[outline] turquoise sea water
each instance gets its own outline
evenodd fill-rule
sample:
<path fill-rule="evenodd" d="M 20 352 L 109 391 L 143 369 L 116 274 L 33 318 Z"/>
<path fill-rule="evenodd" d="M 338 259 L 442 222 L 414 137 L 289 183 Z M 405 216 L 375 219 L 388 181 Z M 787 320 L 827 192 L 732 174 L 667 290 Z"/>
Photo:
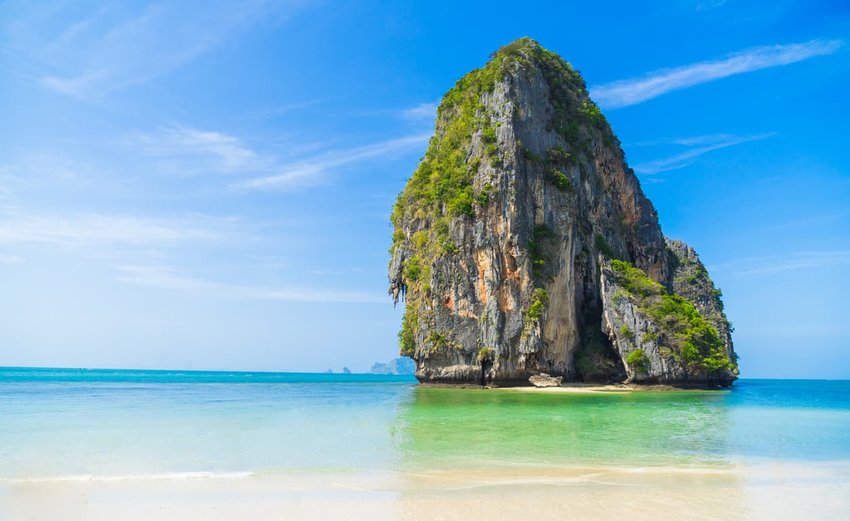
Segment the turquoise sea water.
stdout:
<path fill-rule="evenodd" d="M 551 394 L 505 390 L 426 388 L 416 386 L 414 378 L 374 375 L 0 368 L 0 480 L 12 480 L 83 476 L 116 476 L 182 473 L 247 473 L 256 474 L 506 467 L 603 465 L 618 466 L 720 465 L 765 461 L 850 461 L 850 381 L 741 380 L 729 391 Z"/>

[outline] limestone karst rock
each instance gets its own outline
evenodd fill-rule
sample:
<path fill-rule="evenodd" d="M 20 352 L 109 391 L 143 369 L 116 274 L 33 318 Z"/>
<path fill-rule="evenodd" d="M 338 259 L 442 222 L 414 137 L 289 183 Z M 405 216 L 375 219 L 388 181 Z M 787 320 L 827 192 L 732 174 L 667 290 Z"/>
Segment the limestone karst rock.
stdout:
<path fill-rule="evenodd" d="M 389 269 L 390 292 L 395 302 L 405 299 L 405 313 L 400 334 L 401 353 L 416 360 L 416 377 L 424 382 L 528 385 L 529 377 L 543 372 L 570 381 L 624 381 L 698 385 L 729 385 L 737 376 L 736 358 L 719 295 L 694 251 L 682 243 L 664 238 L 655 209 L 642 190 L 604 116 L 589 97 L 582 77 L 565 61 L 526 37 L 496 51 L 487 65 L 466 75 L 445 95 L 438 109 L 435 133 L 425 155 L 396 202 L 392 215 L 394 230 Z"/>
<path fill-rule="evenodd" d="M 554 377 L 544 373 L 537 375 L 533 375 L 529 377 L 529 383 L 536 387 L 559 387 L 562 383 L 563 377 Z"/>

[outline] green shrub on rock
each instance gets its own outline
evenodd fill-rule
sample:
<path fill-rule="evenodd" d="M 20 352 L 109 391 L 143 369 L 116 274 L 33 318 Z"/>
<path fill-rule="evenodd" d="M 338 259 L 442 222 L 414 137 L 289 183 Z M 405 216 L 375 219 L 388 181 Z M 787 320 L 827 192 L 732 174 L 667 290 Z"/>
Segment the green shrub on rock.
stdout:
<path fill-rule="evenodd" d="M 649 367 L 649 360 L 644 350 L 639 348 L 629 353 L 629 354 L 626 358 L 626 363 L 637 372 L 646 372 Z"/>
<path fill-rule="evenodd" d="M 679 295 L 668 293 L 664 286 L 649 277 L 641 270 L 624 261 L 612 259 L 611 267 L 624 291 L 631 296 L 640 310 L 662 329 L 669 343 L 668 347 L 673 358 L 683 363 L 691 373 L 718 373 L 735 370 L 735 363 L 729 359 L 726 348 L 715 327 L 705 319 L 691 302 Z"/>

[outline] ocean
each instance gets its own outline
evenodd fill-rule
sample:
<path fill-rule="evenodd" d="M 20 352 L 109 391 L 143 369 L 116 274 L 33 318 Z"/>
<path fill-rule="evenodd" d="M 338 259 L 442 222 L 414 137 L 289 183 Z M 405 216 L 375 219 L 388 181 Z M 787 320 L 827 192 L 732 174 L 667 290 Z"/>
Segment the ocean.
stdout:
<path fill-rule="evenodd" d="M 420 387 L 408 376 L 238 372 L 0 368 L 0 491 L 0 508 L 5 498 L 19 507 L 27 502 L 14 492 L 24 484 L 76 482 L 94 483 L 154 479 L 225 479 L 240 480 L 329 476 L 379 476 L 396 483 L 398 476 L 525 476 L 574 476 L 578 469 L 606 469 L 634 473 L 696 469 L 721 473 L 737 469 L 802 468 L 826 473 L 826 482 L 844 492 L 850 480 L 850 381 L 741 379 L 728 391 L 544 393 L 509 389 L 468 389 Z M 819 481 L 806 481 L 807 493 L 819 490 Z M 846 500 L 828 512 L 845 512 Z"/>

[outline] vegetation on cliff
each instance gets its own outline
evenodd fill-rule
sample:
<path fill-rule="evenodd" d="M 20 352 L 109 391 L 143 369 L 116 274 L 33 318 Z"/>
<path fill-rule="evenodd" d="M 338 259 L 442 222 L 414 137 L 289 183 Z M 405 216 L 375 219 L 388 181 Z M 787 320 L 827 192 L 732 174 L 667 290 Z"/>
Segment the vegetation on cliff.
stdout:
<path fill-rule="evenodd" d="M 709 379 L 723 383 L 720 373 L 733 369 L 731 341 L 722 308 L 717 308 L 710 278 L 698 270 L 686 273 L 678 267 L 689 261 L 682 256 L 678 264 L 659 227 L 655 210 L 642 192 L 606 119 L 590 99 L 583 79 L 566 61 L 526 37 L 496 51 L 485 66 L 466 75 L 445 95 L 438 108 L 435 132 L 421 161 L 395 203 L 391 217 L 393 229 L 389 274 L 391 296 L 405 300 L 405 315 L 398 335 L 401 353 L 417 360 L 417 377 L 424 381 L 455 383 L 512 382 L 527 381 L 529 375 L 545 372 L 569 379 L 612 381 L 634 376 L 634 370 L 655 371 L 660 359 L 678 361 L 671 377 L 688 379 L 695 374 L 718 373 Z M 602 319 L 611 303 L 602 296 L 602 263 L 598 254 L 614 260 L 624 282 L 620 293 L 660 326 L 647 330 L 618 323 L 603 332 Z M 616 338 L 652 343 L 646 350 L 617 351 Z M 665 288 L 674 278 L 679 286 L 687 281 L 690 293 L 682 293 L 675 285 Z M 655 348 L 663 344 L 666 354 Z"/>
<path fill-rule="evenodd" d="M 583 78 L 570 64 L 529 38 L 522 38 L 494 52 L 486 66 L 464 75 L 444 96 L 437 110 L 437 131 L 431 140 L 425 155 L 395 203 L 391 216 L 394 232 L 391 253 L 403 242 L 411 253 L 405 258 L 403 271 L 407 304 L 402 329 L 399 334 L 401 354 L 412 354 L 418 325 L 417 302 L 430 292 L 431 266 L 436 259 L 453 255 L 460 249 L 450 238 L 449 227 L 453 219 L 474 218 L 492 199 L 494 187 L 486 182 L 476 191 L 473 185 L 475 174 L 484 161 L 498 166 L 501 161 L 495 126 L 482 99 L 493 92 L 497 83 L 510 74 L 535 66 L 541 70 L 550 88 L 550 101 L 555 110 L 547 126 L 565 139 L 570 150 L 560 146 L 553 147 L 543 156 L 538 157 L 526 149 L 518 151 L 543 167 L 547 179 L 561 191 L 574 192 L 575 187 L 564 171 L 567 166 L 577 164 L 579 154 L 589 154 L 587 126 L 599 129 L 607 139 L 616 139 L 600 110 L 589 98 Z M 540 244 L 554 235 L 545 225 L 538 225 L 528 246 L 533 258 L 535 279 L 542 280 L 546 258 Z M 404 221 L 422 222 L 420 230 L 408 237 L 403 226 Z M 537 294 L 532 304 L 537 308 L 541 300 Z M 475 137 L 480 146 L 473 150 Z"/>
<path fill-rule="evenodd" d="M 539 67 L 550 87 L 550 100 L 555 110 L 547 126 L 564 137 L 572 151 L 559 146 L 551 148 L 544 157 L 533 157 L 535 161 L 547 163 L 547 176 L 561 190 L 574 190 L 572 183 L 561 170 L 564 165 L 576 163 L 578 151 L 587 152 L 588 144 L 585 127 L 590 126 L 600 130 L 610 139 L 616 139 L 600 110 L 590 99 L 582 76 L 558 55 L 545 49 L 529 38 L 522 38 L 496 51 L 486 65 L 467 74 L 444 96 L 437 110 L 437 133 L 432 137 L 425 155 L 395 203 L 391 217 L 396 232 L 393 237 L 393 246 L 406 238 L 400 228 L 403 219 L 424 219 L 434 221 L 446 217 L 475 217 L 477 208 L 487 207 L 493 186 L 485 185 L 476 193 L 473 186 L 474 175 L 483 161 L 500 162 L 496 131 L 481 97 L 492 93 L 498 81 L 522 68 Z M 480 133 L 481 150 L 473 151 L 471 146 L 475 133 Z M 429 240 L 447 247 L 439 237 L 431 236 Z M 430 226 L 434 232 L 448 220 Z M 450 248 L 443 247 L 441 253 L 451 253 Z"/>
<path fill-rule="evenodd" d="M 680 295 L 669 293 L 661 284 L 650 278 L 641 270 L 622 260 L 611 260 L 611 266 L 625 295 L 616 295 L 615 298 L 629 298 L 636 302 L 639 309 L 661 327 L 665 345 L 674 359 L 683 364 L 693 373 L 718 373 L 735 370 L 735 364 L 729 358 L 724 344 L 720 337 L 716 328 L 703 317 L 692 303 Z M 631 363 L 637 361 L 643 354 L 642 350 L 634 360 L 626 360 Z M 631 332 L 620 332 L 627 338 Z M 640 361 L 640 365 L 645 366 L 645 362 Z"/>

